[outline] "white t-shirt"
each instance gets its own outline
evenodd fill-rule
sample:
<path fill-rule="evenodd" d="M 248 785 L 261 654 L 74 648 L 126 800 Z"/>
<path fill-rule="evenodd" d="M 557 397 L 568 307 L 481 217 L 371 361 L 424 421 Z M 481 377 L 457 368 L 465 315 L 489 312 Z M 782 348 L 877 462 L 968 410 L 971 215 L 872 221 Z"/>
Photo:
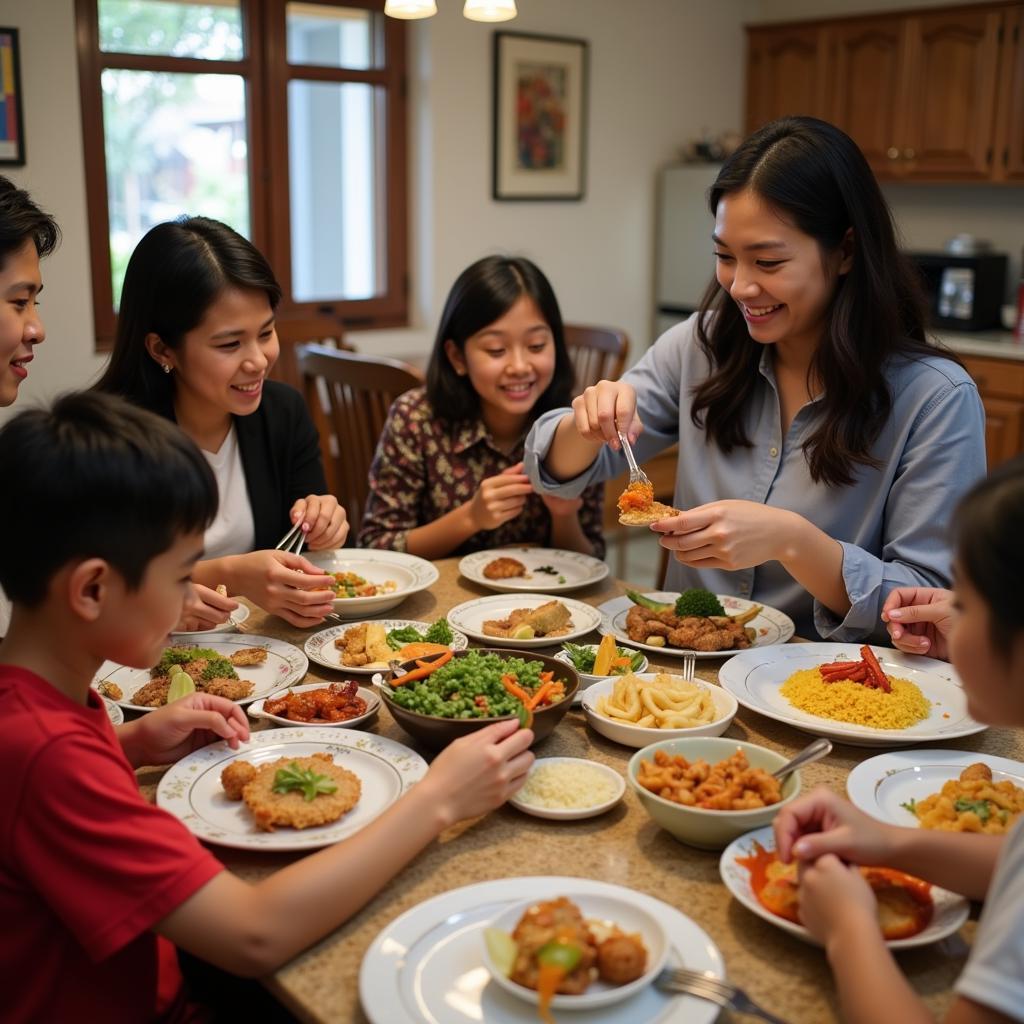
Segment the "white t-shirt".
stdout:
<path fill-rule="evenodd" d="M 1024 818 L 1020 818 L 1007 836 L 985 903 L 972 949 L 964 970 L 954 986 L 956 992 L 978 1003 L 1002 1013 L 1016 1021 L 1024 1021 Z"/>
<path fill-rule="evenodd" d="M 205 558 L 215 558 L 229 555 L 250 553 L 253 548 L 255 527 L 235 428 L 233 424 L 218 452 L 214 453 L 203 450 L 203 454 L 212 468 L 217 481 L 219 497 L 218 513 L 204 535 Z"/>

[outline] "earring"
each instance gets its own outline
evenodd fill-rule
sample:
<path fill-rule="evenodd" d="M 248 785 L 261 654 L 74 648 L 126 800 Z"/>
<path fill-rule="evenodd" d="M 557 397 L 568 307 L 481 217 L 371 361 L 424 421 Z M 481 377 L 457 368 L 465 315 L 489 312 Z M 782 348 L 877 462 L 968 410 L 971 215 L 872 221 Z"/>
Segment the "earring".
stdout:
<path fill-rule="evenodd" d="M 170 364 L 161 364 L 164 374 L 170 374 L 172 371 Z"/>

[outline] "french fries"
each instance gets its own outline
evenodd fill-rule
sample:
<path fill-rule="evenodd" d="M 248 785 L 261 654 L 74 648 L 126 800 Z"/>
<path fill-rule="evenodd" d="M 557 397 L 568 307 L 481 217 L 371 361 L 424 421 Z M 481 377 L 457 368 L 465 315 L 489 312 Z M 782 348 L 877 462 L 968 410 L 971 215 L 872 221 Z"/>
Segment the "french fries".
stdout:
<path fill-rule="evenodd" d="M 596 707 L 597 713 L 612 720 L 647 728 L 672 729 L 693 727 L 712 722 L 719 716 L 712 695 L 705 687 L 666 673 L 658 673 L 654 680 L 644 680 L 631 673 L 616 679 L 611 696 L 598 697 Z"/>

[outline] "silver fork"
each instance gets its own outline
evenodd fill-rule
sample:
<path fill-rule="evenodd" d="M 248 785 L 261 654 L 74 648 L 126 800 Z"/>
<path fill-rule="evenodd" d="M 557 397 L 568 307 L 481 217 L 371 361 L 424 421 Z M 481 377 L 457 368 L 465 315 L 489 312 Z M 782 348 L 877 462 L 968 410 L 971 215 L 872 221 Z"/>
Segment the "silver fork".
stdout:
<path fill-rule="evenodd" d="M 300 554 L 305 540 L 305 535 L 302 530 L 301 520 L 285 534 L 275 547 L 275 550 L 281 550 L 291 552 L 297 555 Z"/>
<path fill-rule="evenodd" d="M 682 968 L 666 968 L 655 978 L 655 985 L 663 991 L 687 994 L 709 1001 L 738 1012 L 755 1016 L 771 1024 L 787 1024 L 783 1020 L 767 1012 L 750 999 L 743 990 L 710 974 Z"/>
<path fill-rule="evenodd" d="M 685 651 L 682 656 L 682 666 L 681 673 L 684 681 L 692 682 L 695 677 L 696 660 L 694 651 Z"/>
<path fill-rule="evenodd" d="M 629 440 L 623 432 L 619 431 L 617 433 L 625 456 L 629 467 L 629 484 L 638 483 L 654 488 L 650 480 L 644 472 L 638 467 Z"/>

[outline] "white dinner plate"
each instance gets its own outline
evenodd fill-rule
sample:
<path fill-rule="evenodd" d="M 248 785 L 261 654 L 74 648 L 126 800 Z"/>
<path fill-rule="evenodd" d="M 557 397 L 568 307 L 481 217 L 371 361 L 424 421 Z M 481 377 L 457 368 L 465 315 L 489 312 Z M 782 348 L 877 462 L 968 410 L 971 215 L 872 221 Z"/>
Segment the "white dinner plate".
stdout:
<path fill-rule="evenodd" d="M 483 632 L 483 621 L 488 620 L 505 620 L 515 609 L 536 608 L 555 599 L 545 594 L 529 593 L 525 594 L 502 594 L 469 600 L 451 609 L 448 614 L 448 621 L 451 626 L 485 645 L 518 648 L 550 647 L 582 637 L 596 629 L 602 619 L 597 609 L 580 601 L 567 598 L 557 598 L 571 613 L 572 626 L 569 633 L 555 637 L 539 637 L 515 640 L 491 636 Z"/>
<path fill-rule="evenodd" d="M 413 555 L 389 550 L 340 548 L 332 550 L 304 553 L 304 557 L 328 573 L 352 572 L 375 584 L 383 584 L 392 580 L 397 588 L 389 593 L 366 597 L 338 598 L 333 601 L 334 611 L 343 618 L 360 619 L 367 615 L 375 615 L 397 606 L 409 596 L 432 586 L 439 579 L 439 571 L 431 562 Z"/>
<path fill-rule="evenodd" d="M 627 614 L 635 604 L 628 596 L 621 596 L 597 606 L 602 618 L 600 630 L 604 634 L 612 634 L 620 641 L 626 645 L 663 655 L 681 656 L 688 652 L 684 649 L 667 646 L 659 647 L 630 639 L 626 627 Z M 795 626 L 792 620 L 781 611 L 764 605 L 761 612 L 745 625 L 755 630 L 756 636 L 752 643 L 752 649 L 785 643 L 795 634 Z M 753 606 L 756 602 L 725 595 L 717 595 L 727 614 L 733 615 L 740 614 Z M 693 652 L 697 659 L 729 658 L 741 653 L 738 649 L 715 652 Z M 674 602 L 679 592 L 644 592 L 644 596 L 660 602 Z"/>
<path fill-rule="evenodd" d="M 719 866 L 721 877 L 732 895 L 748 909 L 775 926 L 804 941 L 814 945 L 821 945 L 803 925 L 787 920 L 766 909 L 757 899 L 750 885 L 750 872 L 736 861 L 736 857 L 745 857 L 754 854 L 754 840 L 767 850 L 775 849 L 773 828 L 769 825 L 741 836 L 734 840 L 722 853 Z M 942 940 L 960 929 L 969 916 L 969 904 L 965 898 L 940 887 L 932 886 L 931 893 L 934 904 L 934 914 L 928 927 L 912 937 L 887 941 L 886 945 L 893 951 L 923 946 Z"/>
<path fill-rule="evenodd" d="M 170 634 L 172 638 L 194 638 L 221 633 L 231 633 L 236 631 L 238 626 L 245 622 L 251 614 L 251 610 L 247 605 L 239 603 L 237 608 L 230 612 L 228 621 L 213 627 L 202 630 L 175 631 Z"/>
<path fill-rule="evenodd" d="M 902 805 L 914 800 L 919 801 L 940 791 L 945 782 L 959 778 L 961 771 L 969 765 L 981 762 L 989 766 L 995 782 L 1006 781 L 1024 789 L 1024 764 L 994 755 L 958 750 L 924 749 L 886 752 L 857 764 L 847 777 L 847 792 L 853 804 L 879 821 L 909 827 L 919 827 L 919 819 Z"/>
<path fill-rule="evenodd" d="M 615 792 L 612 797 L 584 807 L 562 808 L 553 808 L 526 802 L 520 798 L 522 789 L 509 799 L 509 804 L 524 813 L 541 818 L 555 820 L 578 820 L 603 814 L 619 803 L 624 795 L 626 786 L 623 776 L 609 766 L 585 758 L 563 757 L 536 758 L 526 780 L 541 767 L 558 763 L 579 764 L 599 772 L 615 785 Z"/>
<path fill-rule="evenodd" d="M 375 662 L 365 666 L 355 667 L 342 664 L 340 651 L 333 642 L 349 629 L 367 623 L 351 622 L 343 625 L 334 626 L 313 634 L 306 639 L 304 646 L 305 653 L 311 660 L 325 667 L 346 673 L 371 675 L 388 666 L 382 662 Z M 383 626 L 386 632 L 411 626 L 421 633 L 425 633 L 432 623 L 414 620 L 372 620 L 377 624 Z M 468 645 L 468 639 L 464 634 L 453 630 L 453 640 L 449 646 L 453 650 L 464 650 Z"/>
<path fill-rule="evenodd" d="M 250 741 L 233 751 L 224 740 L 204 747 L 172 765 L 158 783 L 157 804 L 180 819 L 200 840 L 232 848 L 284 851 L 307 851 L 336 843 L 365 827 L 426 774 L 427 764 L 418 754 L 396 741 L 363 732 L 342 729 L 293 727 L 252 733 Z M 358 804 L 335 823 L 298 830 L 279 826 L 273 833 L 258 829 L 244 803 L 227 799 L 220 782 L 222 769 L 235 760 L 244 759 L 258 765 L 284 757 L 305 757 L 324 751 L 333 755 L 335 763 L 359 776 L 362 788 Z"/>
<path fill-rule="evenodd" d="M 807 713 L 793 706 L 779 691 L 783 682 L 796 671 L 812 668 L 831 660 L 861 660 L 860 645 L 836 643 L 806 643 L 779 646 L 764 650 L 752 649 L 740 653 L 724 665 L 719 672 L 719 684 L 733 694 L 742 706 L 815 735 L 825 736 L 838 742 L 861 746 L 895 746 L 967 736 L 984 730 L 986 726 L 974 721 L 967 712 L 966 698 L 956 672 L 948 663 L 881 647 L 872 648 L 886 674 L 906 679 L 916 684 L 932 705 L 929 717 L 903 730 L 883 729 L 839 721 Z"/>
<path fill-rule="evenodd" d="M 484 965 L 482 932 L 506 909 L 522 902 L 526 892 L 540 900 L 574 893 L 625 899 L 656 916 L 665 930 L 670 945 L 668 967 L 684 966 L 724 977 L 723 958 L 712 940 L 695 922 L 664 902 L 618 885 L 573 877 L 539 876 L 488 881 L 445 892 L 414 907 L 392 920 L 376 937 L 363 958 L 360 973 L 360 995 L 364 1012 L 373 1024 L 538 1024 L 537 1007 L 502 990 Z M 586 1024 L 713 1024 L 719 1013 L 717 1005 L 688 996 L 668 994 L 650 986 L 623 1002 L 590 1011 L 585 1016 Z M 569 1024 L 577 1015 L 560 1011 L 555 1014 L 560 1024 Z"/>
<path fill-rule="evenodd" d="M 265 703 L 274 698 L 280 698 L 290 692 L 299 693 L 328 688 L 331 684 L 324 682 L 317 682 L 285 688 L 250 704 L 248 710 L 249 716 L 255 719 L 263 719 L 285 727 L 320 728 L 358 728 L 367 724 L 380 711 L 381 699 L 377 691 L 361 686 L 357 688 L 357 693 L 366 703 L 366 711 L 362 714 L 346 720 L 334 722 L 299 722 L 267 712 L 264 707 Z"/>
<path fill-rule="evenodd" d="M 609 569 L 606 563 L 591 556 L 567 550 L 530 547 L 508 547 L 475 552 L 465 556 L 459 561 L 459 571 L 466 578 L 480 585 L 499 592 L 541 591 L 551 593 L 570 591 L 601 581 L 608 576 Z M 491 580 L 484 573 L 485 567 L 497 558 L 513 558 L 527 567 L 525 576 Z"/>
<path fill-rule="evenodd" d="M 260 665 L 235 667 L 239 677 L 254 682 L 254 689 L 250 695 L 235 702 L 244 705 L 300 681 L 305 675 L 308 668 L 308 660 L 305 654 L 292 644 L 271 637 L 243 634 L 220 634 L 210 637 L 176 640 L 167 647 L 197 647 L 215 650 L 226 657 L 243 648 L 262 647 L 268 651 L 267 661 Z M 155 708 L 133 704 L 132 695 L 150 680 L 150 671 L 118 665 L 112 662 L 104 662 L 91 683 L 95 687 L 104 680 L 109 680 L 120 687 L 123 697 L 115 702 L 125 709 L 147 712 Z"/>

